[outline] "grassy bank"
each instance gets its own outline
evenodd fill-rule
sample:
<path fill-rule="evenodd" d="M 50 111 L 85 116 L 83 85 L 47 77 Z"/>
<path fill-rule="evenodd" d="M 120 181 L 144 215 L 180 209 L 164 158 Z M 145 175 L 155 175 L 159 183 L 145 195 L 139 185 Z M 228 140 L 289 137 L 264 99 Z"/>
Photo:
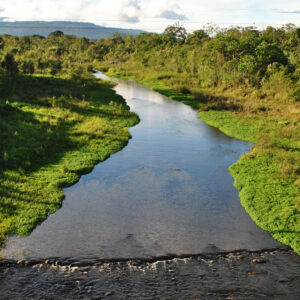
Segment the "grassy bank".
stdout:
<path fill-rule="evenodd" d="M 30 233 L 36 225 L 46 219 L 49 214 L 53 213 L 61 207 L 64 196 L 62 188 L 72 185 L 79 180 L 81 174 L 91 171 L 95 164 L 106 159 L 111 154 L 119 150 L 126 145 L 130 136 L 128 129 L 139 121 L 138 116 L 130 112 L 123 98 L 115 94 L 111 84 L 103 82 L 90 78 L 83 81 L 39 76 L 18 76 L 13 80 L 3 75 L 0 79 L 0 170 L 0 241 L 11 234 L 26 235 Z"/>
<path fill-rule="evenodd" d="M 172 77 L 153 76 L 153 73 L 142 72 L 122 69 L 110 72 L 110 76 L 128 77 L 132 78 L 175 100 L 185 103 L 199 110 L 199 118 L 208 124 L 218 128 L 226 134 L 241 139 L 257 144 L 252 147 L 249 154 L 245 155 L 236 163 L 229 168 L 234 180 L 234 185 L 239 191 L 241 203 L 247 212 L 258 226 L 267 231 L 278 241 L 293 248 L 300 255 L 300 128 L 299 124 L 300 112 L 300 105 L 296 103 L 279 104 L 276 106 L 268 99 L 257 102 L 253 95 L 246 95 L 242 96 L 231 90 L 199 89 L 194 95 L 190 94 L 186 95 L 172 87 Z"/>
<path fill-rule="evenodd" d="M 242 205 L 257 225 L 270 233 L 277 240 L 292 247 L 296 253 L 300 254 L 300 224 L 299 171 L 300 159 L 299 152 L 300 148 L 299 141 L 295 141 L 287 137 L 285 141 L 282 138 L 281 134 L 286 131 L 286 125 L 280 124 L 275 120 L 260 117 L 248 116 L 238 117 L 232 113 L 221 111 L 199 112 L 199 118 L 211 125 L 219 128 L 228 135 L 250 141 L 257 142 L 256 146 L 251 149 L 250 154 L 245 155 L 236 163 L 229 168 L 230 172 L 234 179 L 234 185 L 240 192 L 239 194 Z"/>

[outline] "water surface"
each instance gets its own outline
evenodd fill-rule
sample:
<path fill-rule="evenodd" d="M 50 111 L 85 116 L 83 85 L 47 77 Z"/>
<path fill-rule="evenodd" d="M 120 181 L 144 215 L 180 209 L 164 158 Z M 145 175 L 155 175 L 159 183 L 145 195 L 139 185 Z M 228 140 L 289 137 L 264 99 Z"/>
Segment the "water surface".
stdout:
<path fill-rule="evenodd" d="M 94 168 L 93 172 L 82 177 L 79 183 L 65 190 L 66 198 L 63 203 L 63 207 L 35 229 L 28 238 L 11 237 L 1 255 L 10 258 L 43 258 L 47 257 L 102 258 L 123 258 L 157 256 L 172 253 L 180 255 L 225 250 L 246 249 L 255 250 L 280 246 L 268 234 L 256 226 L 241 206 L 238 196 L 238 192 L 233 186 L 233 180 L 227 168 L 239 159 L 241 155 L 249 150 L 250 144 L 227 136 L 197 119 L 197 112 L 190 107 L 161 95 L 132 81 L 117 80 L 116 92 L 124 97 L 130 108 L 140 116 L 141 122 L 130 130 L 132 138 L 125 148 Z M 99 72 L 96 76 L 103 77 Z"/>

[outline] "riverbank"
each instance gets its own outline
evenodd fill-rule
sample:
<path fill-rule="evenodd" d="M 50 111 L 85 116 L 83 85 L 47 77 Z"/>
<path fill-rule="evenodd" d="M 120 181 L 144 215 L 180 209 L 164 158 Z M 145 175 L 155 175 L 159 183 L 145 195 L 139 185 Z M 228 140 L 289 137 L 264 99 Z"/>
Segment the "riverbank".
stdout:
<path fill-rule="evenodd" d="M 61 207 L 64 196 L 62 188 L 69 186 L 78 181 L 81 175 L 90 172 L 97 163 L 106 159 L 112 154 L 123 148 L 131 137 L 128 128 L 140 122 L 138 116 L 130 111 L 124 99 L 112 91 L 113 84 L 90 78 L 82 81 L 66 79 L 50 76 L 16 76 L 13 83 L 6 77 L 1 77 L 0 136 L 1 143 L 0 148 L 0 192 L 1 196 L 0 215 L 0 241 L 4 240 L 8 235 L 15 234 L 22 236 L 28 235 L 36 226 Z"/>
<path fill-rule="evenodd" d="M 247 212 L 258 226 L 267 231 L 278 241 L 293 248 L 296 253 L 300 254 L 300 194 L 299 190 L 300 184 L 299 168 L 300 164 L 300 139 L 299 116 L 300 108 L 298 103 L 286 103 L 275 106 L 270 101 L 261 99 L 257 102 L 253 95 L 235 96 L 231 90 L 223 91 L 215 89 L 202 89 L 200 93 L 192 95 L 177 91 L 172 88 L 172 77 L 164 78 L 153 76 L 148 72 L 132 71 L 129 67 L 126 71 L 123 65 L 123 70 L 111 69 L 108 75 L 113 76 L 131 78 L 175 100 L 190 105 L 199 110 L 199 118 L 208 124 L 218 128 L 226 134 L 237 138 L 255 143 L 249 154 L 244 155 L 239 161 L 230 167 L 230 172 L 234 179 L 234 186 L 239 190 L 241 203 Z M 109 71 L 105 66 L 104 70 Z"/>

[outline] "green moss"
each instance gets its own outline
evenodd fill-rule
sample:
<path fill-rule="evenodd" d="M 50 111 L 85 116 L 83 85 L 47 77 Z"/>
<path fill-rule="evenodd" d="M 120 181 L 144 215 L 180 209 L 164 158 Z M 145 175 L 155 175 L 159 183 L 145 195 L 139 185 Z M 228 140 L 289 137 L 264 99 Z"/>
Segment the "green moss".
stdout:
<path fill-rule="evenodd" d="M 47 218 L 49 214 L 53 213 L 61 206 L 64 195 L 62 188 L 72 185 L 79 180 L 81 174 L 91 171 L 95 164 L 106 159 L 111 154 L 119 150 L 127 144 L 130 134 L 127 128 L 139 122 L 138 116 L 130 112 L 123 98 L 115 94 L 110 84 L 96 81 L 92 79 L 87 83 L 83 84 L 69 80 L 50 77 L 18 77 L 15 82 L 16 86 L 13 93 L 2 85 L 2 96 L 0 112 L 1 116 L 0 123 L 0 172 L 0 240 L 11 234 L 18 234 L 22 236 L 29 234 L 35 226 Z"/>

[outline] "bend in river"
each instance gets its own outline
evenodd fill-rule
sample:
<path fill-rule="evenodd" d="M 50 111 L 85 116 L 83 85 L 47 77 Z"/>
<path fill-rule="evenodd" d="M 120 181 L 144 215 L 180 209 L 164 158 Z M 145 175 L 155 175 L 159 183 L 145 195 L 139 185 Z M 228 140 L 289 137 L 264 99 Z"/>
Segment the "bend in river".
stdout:
<path fill-rule="evenodd" d="M 248 151 L 250 144 L 227 136 L 197 119 L 197 112 L 190 107 L 170 99 L 132 81 L 116 79 L 118 84 L 115 88 L 116 92 L 124 97 L 131 109 L 140 116 L 141 122 L 130 130 L 133 137 L 125 148 L 94 168 L 93 172 L 82 177 L 79 183 L 65 190 L 66 198 L 63 203 L 63 207 L 35 229 L 28 238 L 10 237 L 2 253 L 3 257 L 15 259 L 30 258 L 34 259 L 52 257 L 71 258 L 126 258 L 158 256 L 173 253 L 177 255 L 245 249 L 256 250 L 281 246 L 270 235 L 256 226 L 241 206 L 238 196 L 238 192 L 233 186 L 233 180 L 227 168 L 239 159 L 242 154 Z M 106 78 L 98 72 L 97 77 Z"/>

